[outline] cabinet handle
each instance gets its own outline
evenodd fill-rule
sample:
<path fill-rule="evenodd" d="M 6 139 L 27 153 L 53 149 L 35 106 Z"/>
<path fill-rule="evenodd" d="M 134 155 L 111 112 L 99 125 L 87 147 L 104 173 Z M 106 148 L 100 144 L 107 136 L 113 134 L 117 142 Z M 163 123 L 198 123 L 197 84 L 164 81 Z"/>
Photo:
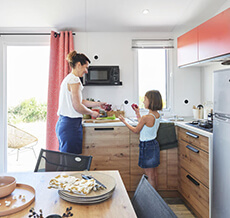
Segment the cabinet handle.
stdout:
<path fill-rule="evenodd" d="M 197 186 L 198 186 L 201 184 L 198 182 L 193 178 L 189 175 L 186 176 L 186 177 Z"/>
<path fill-rule="evenodd" d="M 195 147 L 193 147 L 189 145 L 188 145 L 185 147 L 192 151 L 196 153 L 199 153 L 199 150 L 194 148 Z"/>
<path fill-rule="evenodd" d="M 94 128 L 95 131 L 113 131 L 115 129 L 113 128 Z"/>
<path fill-rule="evenodd" d="M 190 132 L 186 132 L 186 134 L 194 138 L 199 138 L 199 136 L 191 133 Z"/>

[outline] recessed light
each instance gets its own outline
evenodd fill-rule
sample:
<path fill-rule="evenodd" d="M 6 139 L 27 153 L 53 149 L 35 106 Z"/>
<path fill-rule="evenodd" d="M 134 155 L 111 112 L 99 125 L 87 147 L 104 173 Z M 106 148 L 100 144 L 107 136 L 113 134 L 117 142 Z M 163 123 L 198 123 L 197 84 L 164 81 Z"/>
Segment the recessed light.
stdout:
<path fill-rule="evenodd" d="M 149 10 L 147 9 L 145 9 L 141 12 L 144 14 L 148 14 L 149 12 Z"/>

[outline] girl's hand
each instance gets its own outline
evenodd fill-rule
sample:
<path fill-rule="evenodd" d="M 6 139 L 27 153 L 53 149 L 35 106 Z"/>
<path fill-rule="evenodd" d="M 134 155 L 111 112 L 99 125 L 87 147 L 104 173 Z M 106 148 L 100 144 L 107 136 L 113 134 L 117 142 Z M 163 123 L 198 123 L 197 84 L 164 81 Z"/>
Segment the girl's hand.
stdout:
<path fill-rule="evenodd" d="M 139 114 L 139 107 L 135 108 L 134 109 L 134 110 L 136 114 Z"/>
<path fill-rule="evenodd" d="M 139 112 L 139 106 L 137 104 L 133 103 L 131 106 L 132 108 L 135 112 L 135 113 Z"/>
<path fill-rule="evenodd" d="M 121 115 L 119 115 L 118 119 L 119 117 L 120 121 L 124 123 L 125 122 L 125 118 Z"/>

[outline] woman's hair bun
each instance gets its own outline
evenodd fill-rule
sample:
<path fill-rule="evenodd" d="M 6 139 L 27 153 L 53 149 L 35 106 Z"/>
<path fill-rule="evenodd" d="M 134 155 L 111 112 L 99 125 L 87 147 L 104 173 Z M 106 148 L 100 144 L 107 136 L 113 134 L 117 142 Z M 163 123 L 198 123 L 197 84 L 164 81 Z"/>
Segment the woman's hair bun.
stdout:
<path fill-rule="evenodd" d="M 77 53 L 75 50 L 71 52 L 67 55 L 66 59 L 69 63 L 73 63 L 76 58 L 77 54 Z"/>
<path fill-rule="evenodd" d="M 76 63 L 80 62 L 82 66 L 83 65 L 87 63 L 87 62 L 90 63 L 90 62 L 89 58 L 85 55 L 81 53 L 77 53 L 75 50 L 71 52 L 67 55 L 66 59 L 71 67 L 71 68 L 75 68 Z"/>

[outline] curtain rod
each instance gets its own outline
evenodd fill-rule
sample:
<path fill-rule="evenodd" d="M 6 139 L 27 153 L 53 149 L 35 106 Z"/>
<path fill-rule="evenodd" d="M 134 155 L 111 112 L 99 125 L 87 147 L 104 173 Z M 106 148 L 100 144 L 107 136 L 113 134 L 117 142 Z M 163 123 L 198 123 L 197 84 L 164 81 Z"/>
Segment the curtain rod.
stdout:
<path fill-rule="evenodd" d="M 49 35 L 52 33 L 0 33 L 0 35 Z M 72 35 L 76 35 L 73 31 Z M 60 33 L 57 32 L 58 36 Z"/>

